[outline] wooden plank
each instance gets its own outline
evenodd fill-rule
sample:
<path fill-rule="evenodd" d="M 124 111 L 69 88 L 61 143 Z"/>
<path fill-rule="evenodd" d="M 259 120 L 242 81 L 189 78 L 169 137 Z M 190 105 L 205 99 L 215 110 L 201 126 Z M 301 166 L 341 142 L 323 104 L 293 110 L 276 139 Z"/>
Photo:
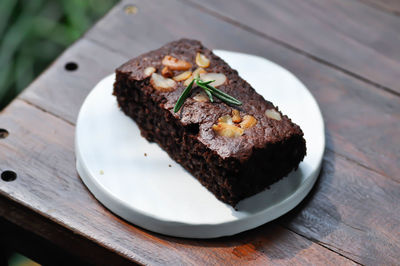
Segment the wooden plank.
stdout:
<path fill-rule="evenodd" d="M 53 67 L 27 89 L 21 97 L 73 123 L 84 97 L 97 81 L 127 59 L 160 46 L 166 42 L 185 36 L 195 36 L 210 47 L 245 52 L 263 56 L 289 69 L 303 81 L 318 100 L 323 113 L 327 128 L 328 148 L 346 156 L 355 161 L 396 180 L 400 180 L 398 173 L 400 168 L 399 148 L 392 143 L 399 143 L 400 117 L 400 99 L 385 91 L 377 90 L 374 86 L 361 81 L 275 43 L 203 13 L 190 6 L 182 4 L 177 1 L 167 2 L 158 0 L 137 3 L 139 11 L 136 15 L 124 14 L 123 7 L 135 1 L 126 1 L 117 6 L 86 35 L 86 39 L 80 41 L 63 54 Z M 80 67 L 76 72 L 66 72 L 63 66 L 70 61 L 77 61 Z M 168 23 L 154 18 L 162 19 L 167 11 L 168 15 Z M 212 28 L 214 31 L 205 31 L 204 28 Z M 146 32 L 158 32 L 151 35 Z M 158 30 L 162 24 L 162 30 Z"/>
<path fill-rule="evenodd" d="M 393 13 L 397 15 L 400 15 L 400 1 L 396 0 L 360 0 L 360 1 L 371 5 L 371 6 L 379 8 L 388 12 Z"/>
<path fill-rule="evenodd" d="M 395 203 L 399 201 L 398 172 L 398 151 L 393 143 L 398 143 L 399 105 L 398 98 L 324 65 L 260 37 L 201 13 L 189 6 L 152 1 L 138 5 L 139 13 L 133 17 L 123 14 L 122 7 L 130 2 L 126 1 L 121 4 L 92 31 L 87 34 L 88 40 L 79 42 L 61 58 L 67 60 L 76 56 L 79 60 L 84 54 L 92 61 L 95 56 L 101 69 L 115 67 L 110 65 L 115 54 L 116 58 L 129 57 L 158 46 L 167 41 L 191 33 L 205 41 L 205 45 L 258 54 L 271 59 L 286 67 L 302 79 L 316 96 L 323 110 L 328 130 L 328 147 L 364 164 L 387 174 L 391 179 L 353 163 L 335 153 L 327 153 L 324 165 L 324 173 L 316 190 L 303 205 L 280 221 L 297 233 L 301 234 L 361 263 L 395 264 L 399 250 L 399 210 Z M 104 228 L 117 228 L 114 233 L 122 237 L 118 244 L 111 243 L 112 248 L 125 254 L 128 242 L 134 247 L 141 247 L 128 254 L 141 254 L 145 261 L 155 262 L 142 254 L 145 245 L 150 245 L 149 249 L 162 256 L 171 251 L 172 256 L 166 255 L 171 263 L 178 261 L 173 254 L 178 254 L 190 262 L 205 262 L 204 257 L 211 256 L 214 262 L 235 261 L 236 254 L 244 252 L 234 248 L 249 243 L 256 248 L 261 237 L 261 252 L 269 258 L 260 258 L 255 261 L 279 263 L 267 250 L 287 250 L 287 240 L 268 242 L 268 238 L 274 238 L 269 232 L 284 230 L 276 224 L 263 226 L 235 237 L 210 241 L 181 240 L 154 235 L 111 219 Z M 51 111 L 60 117 L 69 112 L 76 114 L 77 110 L 67 110 L 62 101 L 70 101 L 70 108 L 78 108 L 82 100 L 65 93 L 60 98 L 55 88 L 63 91 L 66 87 L 59 81 L 71 78 L 63 72 L 56 81 L 46 73 L 25 93 L 24 98 L 40 106 L 48 102 L 53 104 Z M 86 195 L 69 178 L 67 182 L 62 178 L 73 177 L 73 154 L 53 157 L 58 158 L 68 158 L 66 167 L 60 167 L 48 158 L 54 151 L 43 143 L 38 147 L 49 149 L 25 158 L 33 164 L 43 166 L 47 181 L 51 180 L 58 168 L 63 169 L 55 188 L 68 183 L 68 192 L 48 193 L 73 198 L 74 194 L 69 189 L 78 191 L 77 195 Z M 86 236 L 95 235 L 97 243 L 103 243 L 111 238 L 112 233 L 93 229 L 92 225 L 85 226 L 91 219 L 86 217 L 78 221 L 70 221 L 79 211 L 70 211 L 70 205 L 66 214 L 57 212 L 51 217 L 59 221 L 66 220 Z M 48 138 L 45 133 L 55 125 L 45 125 L 43 131 L 36 128 L 40 123 L 23 112 L 11 119 L 15 125 L 22 116 L 36 125 L 33 131 L 44 139 Z M 37 141 L 22 144 L 16 142 L 7 146 L 7 152 L 18 150 L 24 152 L 35 149 Z M 288 252 L 296 254 L 293 259 L 286 256 L 282 263 L 300 263 L 309 251 L 297 252 L 298 246 L 291 247 Z M 32 171 L 31 176 L 37 175 L 26 163 L 18 167 L 19 158 L 14 151 L 7 159 L 8 164 L 19 169 Z M 96 215 L 94 221 L 108 213 L 92 203 L 83 201 Z M 97 64 L 89 64 L 82 76 L 97 75 Z M 153 37 L 138 34 L 147 24 L 150 32 L 157 32 Z M 294 233 L 290 245 L 304 245 Z M 154 19 L 163 17 L 166 12 L 170 15 L 168 23 L 163 23 Z M 213 32 L 204 31 L 192 32 L 200 26 L 204 28 L 214 28 Z M 90 84 L 79 85 L 76 80 L 78 88 L 85 91 L 90 89 Z M 72 142 L 70 135 L 66 143 L 60 145 L 69 147 L 71 154 Z M 94 45 L 93 41 L 108 46 L 117 52 Z M 30 132 L 31 128 L 20 128 L 14 132 Z M 33 202 L 38 207 L 42 202 L 35 198 Z M 86 42 L 88 50 L 78 50 Z M 145 11 L 153 16 L 138 16 Z M 157 29 L 161 24 L 163 31 L 158 34 Z M 65 208 L 60 200 L 60 211 Z M 307 242 L 311 247 L 316 248 L 311 242 Z M 218 36 L 218 32 L 223 32 L 224 36 Z M 308 254 L 324 252 L 320 250 Z M 65 65 L 61 62 L 59 70 Z M 91 55 L 91 49 L 97 51 Z M 43 87 L 41 79 L 46 81 Z M 30 192 L 26 188 L 21 192 Z M 15 190 L 8 190 L 9 195 Z M 61 59 L 54 65 L 55 69 Z"/>
<path fill-rule="evenodd" d="M 211 13 L 217 13 L 237 24 L 244 25 L 268 37 L 325 62 L 374 83 L 378 84 L 399 94 L 400 88 L 398 81 L 400 74 L 400 18 L 359 2 L 343 0 L 301 0 L 294 3 L 290 0 L 281 0 L 259 1 L 255 0 L 239 1 L 187 0 L 206 7 Z"/>
<path fill-rule="evenodd" d="M 129 262 L 126 257 L 111 251 L 91 241 L 92 237 L 87 235 L 83 236 L 74 230 L 69 229 L 75 225 L 69 220 L 74 220 L 75 216 L 83 215 L 86 211 L 90 213 L 89 204 L 87 210 L 85 205 L 77 212 L 70 216 L 66 224 L 63 218 L 72 214 L 69 205 L 73 203 L 71 199 L 76 199 L 75 204 L 83 204 L 88 200 L 94 201 L 90 194 L 84 188 L 77 176 L 74 165 L 73 142 L 73 127 L 57 118 L 21 101 L 15 100 L 0 116 L 0 128 L 7 128 L 9 135 L 6 139 L 0 139 L 0 172 L 11 169 L 17 173 L 17 179 L 12 182 L 5 182 L 0 179 L 0 217 L 27 231 L 32 232 L 45 239 L 52 245 L 58 246 L 74 256 L 90 263 L 99 264 L 111 262 L 115 265 L 125 265 Z M 80 185 L 82 189 L 74 191 L 75 182 Z M 86 224 L 97 225 L 86 219 Z M 53 211 L 62 215 L 52 216 Z"/>
<path fill-rule="evenodd" d="M 319 243 L 364 265 L 395 265 L 399 263 L 400 245 L 400 190 L 400 183 L 386 179 L 374 172 L 362 169 L 340 156 L 327 152 L 324 158 L 323 170 L 319 180 L 312 192 L 304 202 L 294 210 L 278 221 L 295 232 L 312 239 L 316 239 Z"/>
<path fill-rule="evenodd" d="M 126 60 L 125 56 L 118 54 L 86 40 L 81 40 L 71 46 L 65 53 L 60 56 L 55 63 L 32 83 L 24 92 L 20 97 L 42 108 L 71 123 L 75 123 L 80 107 L 88 93 L 102 78 L 114 72 L 115 67 L 121 64 Z M 68 63 L 73 63 L 77 64 L 77 69 L 73 71 L 69 71 L 65 68 Z"/>
<path fill-rule="evenodd" d="M 7 138 L 0 141 L 1 151 L 0 170 L 10 169 L 15 171 L 19 177 L 13 182 L 0 181 L 0 216 L 14 223 L 22 223 L 23 228 L 70 250 L 72 254 L 82 255 L 82 251 L 92 257 L 96 257 L 98 261 L 102 259 L 99 249 L 110 250 L 124 257 L 142 263 L 151 264 L 241 264 L 249 262 L 255 264 L 292 264 L 307 265 L 321 263 L 329 265 L 342 264 L 353 264 L 353 262 L 274 223 L 267 224 L 258 228 L 235 236 L 209 240 L 197 240 L 173 238 L 151 233 L 131 225 L 113 215 L 99 204 L 91 195 L 80 180 L 76 173 L 73 150 L 74 127 L 67 123 L 20 100 L 15 100 L 0 116 L 0 125 L 11 133 Z M 85 238 L 97 244 L 96 248 L 86 243 Z M 25 209 L 30 209 L 38 214 L 30 216 Z M 60 237 L 59 230 L 66 234 L 70 232 L 68 237 Z M 50 227 L 49 223 L 59 224 L 59 228 Z M 15 204 L 1 204 L 6 200 L 15 202 Z M 69 237 L 74 240 L 72 245 Z"/>

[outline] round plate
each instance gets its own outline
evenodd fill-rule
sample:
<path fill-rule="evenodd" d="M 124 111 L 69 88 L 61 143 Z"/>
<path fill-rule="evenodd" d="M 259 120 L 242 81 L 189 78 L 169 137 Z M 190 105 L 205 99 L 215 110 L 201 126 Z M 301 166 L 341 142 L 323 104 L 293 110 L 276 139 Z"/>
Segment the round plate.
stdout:
<path fill-rule="evenodd" d="M 325 144 L 323 119 L 316 101 L 304 85 L 292 74 L 275 63 L 257 56 L 227 51 L 217 50 L 215 53 L 222 58 L 256 89 L 258 93 L 275 104 L 296 123 L 302 128 L 307 145 L 307 155 L 297 170 L 273 185 L 268 189 L 242 201 L 236 206 L 237 210 L 218 200 L 190 174 L 174 161 L 156 144 L 147 142 L 140 134 L 137 125 L 118 108 L 116 100 L 112 93 L 115 74 L 111 75 L 100 81 L 87 97 L 81 108 L 76 127 L 75 147 L 78 172 L 85 184 L 99 201 L 116 214 L 134 224 L 152 231 L 173 236 L 195 238 L 211 238 L 235 234 L 258 226 L 277 218 L 295 207 L 309 192 L 317 179 L 320 169 Z"/>

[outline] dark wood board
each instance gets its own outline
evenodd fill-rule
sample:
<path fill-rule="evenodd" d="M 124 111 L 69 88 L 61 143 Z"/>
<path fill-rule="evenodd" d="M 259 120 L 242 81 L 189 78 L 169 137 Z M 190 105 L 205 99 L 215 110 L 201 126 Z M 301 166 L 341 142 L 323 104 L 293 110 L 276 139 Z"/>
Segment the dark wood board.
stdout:
<path fill-rule="evenodd" d="M 400 207 L 398 203 L 400 199 L 400 182 L 386 179 L 374 172 L 362 170 L 351 162 L 340 156 L 327 152 L 324 158 L 323 169 L 319 180 L 308 200 L 304 201 L 301 206 L 281 219 L 282 224 L 294 231 L 310 239 L 315 239 L 319 243 L 364 265 L 393 265 L 398 264 L 400 247 Z"/>
<path fill-rule="evenodd" d="M 259 1 L 255 0 L 239 1 L 188 0 L 205 7 L 210 11 L 254 31 L 291 48 L 305 53 L 310 56 L 366 80 L 394 91 L 400 94 L 400 87 L 397 80 L 400 75 L 400 40 L 399 36 L 400 18 L 370 6 L 358 1 L 338 0 L 299 0 L 294 2 L 290 0 L 279 0 Z"/>
<path fill-rule="evenodd" d="M 19 178 L 12 182 L 0 181 L 0 217 L 30 232 L 73 255 L 96 263 L 102 261 L 106 264 L 122 264 L 128 260 L 148 264 L 298 264 L 302 265 L 319 264 L 337 265 L 358 263 L 370 265 L 382 264 L 391 265 L 398 263 L 400 251 L 400 198 L 399 159 L 400 97 L 302 53 L 294 50 L 249 30 L 206 13 L 185 1 L 170 1 L 154 0 L 143 2 L 129 0 L 121 2 L 80 40 L 73 45 L 15 101 L 0 114 L 0 127 L 9 130 L 9 137 L 0 140 L 0 171 L 10 169 L 17 172 Z M 319 102 L 327 127 L 327 151 L 324 158 L 323 171 L 312 193 L 297 208 L 278 220 L 235 236 L 209 240 L 179 239 L 152 233 L 129 224 L 112 214 L 96 201 L 81 182 L 75 170 L 74 146 L 74 125 L 79 108 L 87 94 L 98 81 L 127 59 L 179 37 L 200 38 L 207 46 L 256 54 L 270 59 L 290 70 L 304 82 Z M 125 14 L 124 7 L 132 4 L 138 6 L 138 14 Z M 66 71 L 65 66 L 67 62 L 77 62 L 77 71 Z"/>
<path fill-rule="evenodd" d="M 157 48 L 166 42 L 182 37 L 198 37 L 209 47 L 245 52 L 260 55 L 278 63 L 291 71 L 302 80 L 315 96 L 321 107 L 328 130 L 328 148 L 349 158 L 390 178 L 400 181 L 398 173 L 400 169 L 399 147 L 391 144 L 400 142 L 400 136 L 394 133 L 400 131 L 400 98 L 334 69 L 268 40 L 243 30 L 209 15 L 201 13 L 193 7 L 174 1 L 153 0 L 145 3 L 138 3 L 139 12 L 135 15 L 126 15 L 122 8 L 133 1 L 123 2 L 86 34 L 85 39 L 77 43 L 68 50 L 41 79 L 40 83 L 33 83 L 21 97 L 26 100 L 74 123 L 80 106 L 85 96 L 98 80 L 110 73 L 121 63 L 148 50 Z M 164 23 L 163 30 L 155 34 L 137 35 L 143 29 L 148 29 L 148 32 L 156 32 L 162 22 L 156 21 L 154 17 L 161 18 L 168 9 L 168 23 Z M 64 71 L 64 65 L 70 61 L 77 61 L 80 69 L 75 72 Z M 194 30 L 199 27 L 213 29 L 212 31 Z M 55 92 L 54 87 L 61 87 L 59 91 Z M 66 82 L 60 83 L 61 78 Z M 351 121 L 357 121 L 356 125 Z"/>
<path fill-rule="evenodd" d="M 106 250 L 111 250 L 120 255 L 141 263 L 150 264 L 220 264 L 227 262 L 234 264 L 250 261 L 263 264 L 268 263 L 286 264 L 293 263 L 304 265 L 320 263 L 351 264 L 352 262 L 337 254 L 275 223 L 271 223 L 236 236 L 211 240 L 199 240 L 181 239 L 154 234 L 133 226 L 115 216 L 99 204 L 87 190 L 76 174 L 73 147 L 74 126 L 67 123 L 22 101 L 15 100 L 0 117 L 0 124 L 10 132 L 9 136 L 1 141 L 2 155 L 0 170 L 11 169 L 19 175 L 14 182 L 0 182 L 0 196 L 9 198 L 40 214 L 43 218 L 21 219 L 21 213 L 5 203 L 0 215 L 15 223 L 19 221 L 26 230 L 33 231 L 41 237 L 50 239 L 61 246 L 69 243 L 45 223 L 49 221 L 59 224 L 59 227 L 70 230 L 72 236 L 80 236 L 73 240 L 77 251 L 73 252 L 74 247 L 69 247 L 71 253 L 79 255 L 83 251 L 93 256 L 89 251 L 90 245 L 80 245 L 79 240 L 89 239 Z"/>

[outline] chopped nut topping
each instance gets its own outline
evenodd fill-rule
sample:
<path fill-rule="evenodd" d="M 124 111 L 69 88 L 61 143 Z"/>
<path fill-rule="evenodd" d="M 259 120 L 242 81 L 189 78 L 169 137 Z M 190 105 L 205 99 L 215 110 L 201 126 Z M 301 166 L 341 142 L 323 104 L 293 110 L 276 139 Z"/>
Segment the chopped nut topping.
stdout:
<path fill-rule="evenodd" d="M 257 123 L 257 121 L 253 116 L 249 115 L 245 115 L 243 118 L 242 122 L 240 123 L 240 127 L 243 129 L 247 129 L 252 127 L 256 125 Z"/>
<path fill-rule="evenodd" d="M 193 74 L 192 76 L 185 80 L 184 82 L 184 86 L 186 87 L 192 82 L 194 78 L 193 79 Z"/>
<path fill-rule="evenodd" d="M 208 73 L 202 68 L 197 68 L 194 72 L 193 70 L 192 76 L 189 78 L 185 80 L 184 85 L 184 86 L 188 86 L 193 79 L 199 75 L 206 73 Z"/>
<path fill-rule="evenodd" d="M 174 80 L 179 82 L 180 81 L 186 80 L 191 77 L 192 73 L 191 71 L 186 71 L 172 78 L 174 79 Z"/>
<path fill-rule="evenodd" d="M 196 94 L 193 98 L 195 101 L 200 102 L 208 102 L 209 100 L 208 96 L 202 91 L 202 92 Z"/>
<path fill-rule="evenodd" d="M 204 69 L 200 67 L 198 68 L 194 71 L 193 72 L 192 77 L 193 75 L 193 78 L 197 77 L 199 75 L 207 73 L 205 69 L 204 71 Z"/>
<path fill-rule="evenodd" d="M 200 74 L 200 76 L 201 80 L 205 82 L 213 80 L 215 80 L 214 82 L 210 83 L 211 86 L 216 87 L 217 87 L 225 83 L 226 81 L 227 80 L 225 75 L 221 73 L 203 73 L 205 74 Z"/>
<path fill-rule="evenodd" d="M 192 64 L 191 63 L 184 60 L 181 60 L 176 58 L 169 55 L 168 55 L 164 57 L 162 61 L 162 64 L 168 67 L 172 70 L 187 70 L 191 68 L 192 66 Z"/>
<path fill-rule="evenodd" d="M 171 78 L 173 75 L 173 73 L 171 69 L 170 70 L 167 66 L 163 68 L 161 72 L 162 76 L 166 77 L 167 78 Z"/>
<path fill-rule="evenodd" d="M 240 112 L 238 110 L 234 109 L 232 111 L 232 121 L 235 123 L 240 123 L 242 120 L 240 116 Z"/>
<path fill-rule="evenodd" d="M 195 60 L 197 65 L 200 67 L 205 68 L 209 67 L 210 63 L 210 61 L 204 54 L 198 53 L 197 52 L 196 58 Z"/>
<path fill-rule="evenodd" d="M 212 128 L 219 136 L 223 136 L 233 138 L 243 135 L 244 131 L 245 130 L 234 125 L 231 125 L 227 123 L 221 122 L 220 122 L 217 124 L 212 126 Z"/>
<path fill-rule="evenodd" d="M 144 69 L 144 73 L 145 77 L 148 77 L 152 75 L 156 70 L 156 68 L 149 66 L 151 67 L 148 67 Z"/>
<path fill-rule="evenodd" d="M 153 87 L 155 89 L 161 92 L 169 92 L 175 90 L 176 86 L 176 82 L 173 80 L 168 78 L 164 78 L 163 76 L 156 73 L 153 73 L 151 76 L 150 83 Z"/>
<path fill-rule="evenodd" d="M 212 128 L 219 136 L 234 137 L 238 137 L 243 135 L 244 131 L 256 125 L 258 121 L 254 117 L 250 115 L 246 115 L 241 119 L 239 110 L 233 109 L 232 112 L 232 117 L 229 115 L 225 115 L 219 118 L 218 123 L 213 125 Z"/>
<path fill-rule="evenodd" d="M 269 109 L 265 111 L 265 114 L 268 118 L 273 119 L 280 121 L 281 120 L 281 116 L 279 112 L 278 112 L 274 109 Z"/>
<path fill-rule="evenodd" d="M 232 125 L 233 125 L 232 117 L 228 115 L 227 115 L 220 117 L 218 120 L 218 122 L 225 123 Z"/>

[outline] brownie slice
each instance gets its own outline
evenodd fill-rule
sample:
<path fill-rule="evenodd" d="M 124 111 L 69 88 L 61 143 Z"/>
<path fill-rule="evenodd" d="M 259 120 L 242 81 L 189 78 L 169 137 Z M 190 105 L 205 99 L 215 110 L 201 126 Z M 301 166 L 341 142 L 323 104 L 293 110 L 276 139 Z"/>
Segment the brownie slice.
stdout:
<path fill-rule="evenodd" d="M 191 173 L 204 186 L 220 200 L 234 206 L 241 200 L 261 191 L 296 169 L 306 154 L 306 147 L 302 130 L 287 117 L 279 112 L 278 108 L 263 98 L 225 62 L 196 40 L 182 39 L 167 44 L 156 50 L 144 54 L 125 63 L 116 70 L 116 80 L 114 86 L 114 94 L 122 111 L 137 123 L 143 136 L 149 141 L 158 143 L 171 157 Z M 206 79 L 208 74 L 204 72 L 218 74 L 217 82 L 211 85 L 241 101 L 242 106 L 229 105 L 215 97 L 212 103 L 201 87 L 195 86 L 179 111 L 175 113 L 173 109 L 178 99 L 193 76 L 188 71 L 202 73 L 200 77 Z M 199 69 L 199 65 L 204 67 Z"/>

